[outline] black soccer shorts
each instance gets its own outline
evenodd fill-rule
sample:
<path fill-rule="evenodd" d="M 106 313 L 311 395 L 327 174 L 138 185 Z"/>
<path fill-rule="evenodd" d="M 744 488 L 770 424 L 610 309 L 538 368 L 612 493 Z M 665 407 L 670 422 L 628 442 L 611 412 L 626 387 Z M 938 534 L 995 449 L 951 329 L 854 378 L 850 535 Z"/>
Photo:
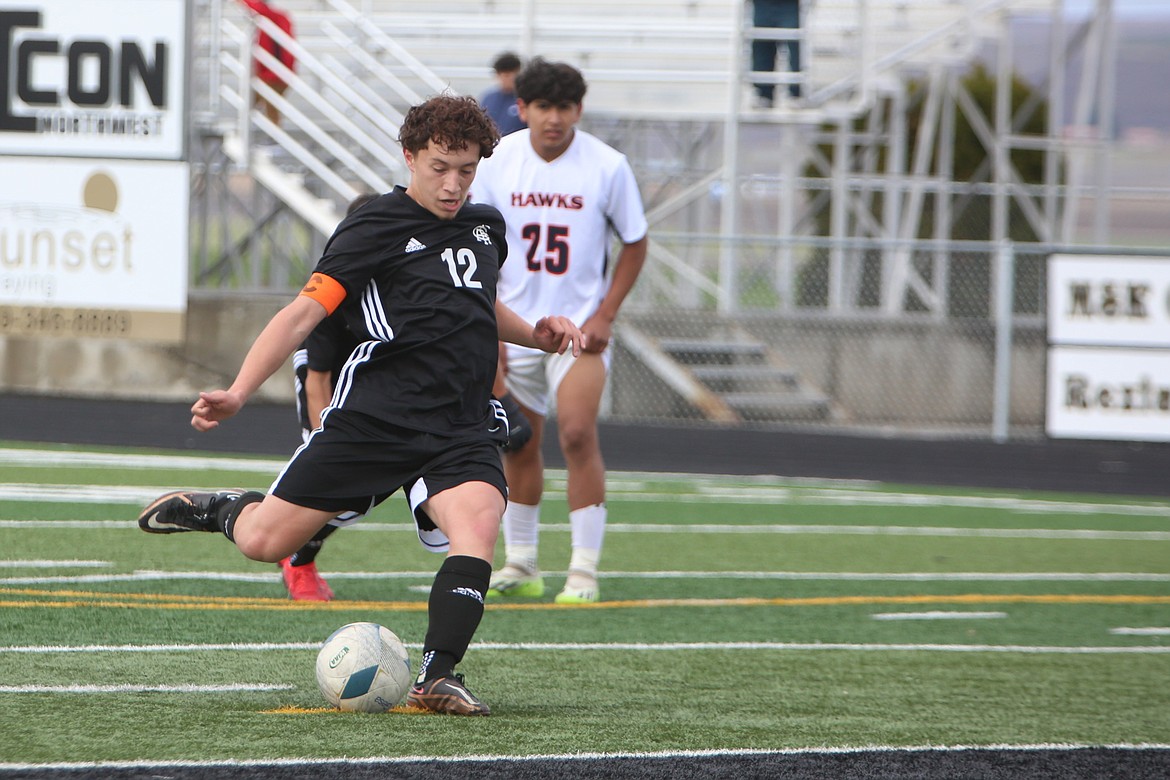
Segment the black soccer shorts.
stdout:
<path fill-rule="evenodd" d="M 488 433 L 442 436 L 401 427 L 358 413 L 335 409 L 329 411 L 324 423 L 294 455 L 270 487 L 269 493 L 293 504 L 319 510 L 365 514 L 402 487 L 407 495 L 424 548 L 441 552 L 447 548 L 447 539 L 419 507 L 428 497 L 464 483 L 476 481 L 492 484 L 507 499 L 507 487 L 502 467 L 498 438 Z"/>

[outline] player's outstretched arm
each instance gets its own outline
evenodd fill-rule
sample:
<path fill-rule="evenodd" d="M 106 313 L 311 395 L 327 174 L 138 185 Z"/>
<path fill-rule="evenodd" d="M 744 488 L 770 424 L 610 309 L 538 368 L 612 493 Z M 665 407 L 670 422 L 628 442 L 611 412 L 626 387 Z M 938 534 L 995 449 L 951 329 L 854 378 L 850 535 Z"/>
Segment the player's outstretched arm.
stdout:
<path fill-rule="evenodd" d="M 573 356 L 579 356 L 587 341 L 578 327 L 566 317 L 555 315 L 541 318 L 534 327 L 501 302 L 496 302 L 497 325 L 500 340 L 552 353 L 563 353 L 571 348 Z"/>
<path fill-rule="evenodd" d="M 241 409 L 251 395 L 274 373 L 278 370 L 326 314 L 325 306 L 307 296 L 298 296 L 271 319 L 252 345 L 233 384 L 227 389 L 201 393 L 199 398 L 192 407 L 192 426 L 200 431 L 207 431 L 217 427 L 220 421 L 231 417 Z"/>

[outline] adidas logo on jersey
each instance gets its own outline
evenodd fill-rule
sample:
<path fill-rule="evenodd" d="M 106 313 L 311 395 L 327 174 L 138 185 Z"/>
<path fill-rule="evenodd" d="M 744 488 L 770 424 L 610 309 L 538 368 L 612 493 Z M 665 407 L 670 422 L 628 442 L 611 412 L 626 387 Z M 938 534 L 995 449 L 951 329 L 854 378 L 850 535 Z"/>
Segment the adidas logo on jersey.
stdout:
<path fill-rule="evenodd" d="M 426 245 L 421 242 L 416 238 L 412 237 L 408 242 L 405 248 L 405 253 L 411 253 L 420 251 L 426 249 Z"/>

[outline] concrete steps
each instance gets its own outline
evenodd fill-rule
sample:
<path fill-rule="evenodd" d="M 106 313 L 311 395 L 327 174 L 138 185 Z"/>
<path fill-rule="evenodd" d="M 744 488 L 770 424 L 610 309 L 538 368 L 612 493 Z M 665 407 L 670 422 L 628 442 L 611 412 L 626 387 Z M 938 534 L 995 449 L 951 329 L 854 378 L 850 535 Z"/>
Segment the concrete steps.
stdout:
<path fill-rule="evenodd" d="M 803 383 L 797 372 L 777 364 L 778 359 L 766 345 L 757 341 L 713 337 L 709 338 L 662 338 L 657 346 L 695 380 L 715 396 L 741 420 L 770 422 L 826 420 L 832 413 L 831 398 Z"/>

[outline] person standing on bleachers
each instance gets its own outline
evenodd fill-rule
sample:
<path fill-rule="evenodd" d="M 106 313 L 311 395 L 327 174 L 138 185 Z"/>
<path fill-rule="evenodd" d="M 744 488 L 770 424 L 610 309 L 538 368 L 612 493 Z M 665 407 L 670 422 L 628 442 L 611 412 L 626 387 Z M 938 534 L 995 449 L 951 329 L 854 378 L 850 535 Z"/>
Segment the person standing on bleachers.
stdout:
<path fill-rule="evenodd" d="M 516 78 L 522 67 L 521 59 L 513 52 L 503 52 L 493 61 L 493 69 L 497 82 L 497 86 L 485 92 L 479 99 L 481 105 L 495 123 L 501 135 L 504 136 L 528 126 L 520 116 L 515 86 Z"/>
<path fill-rule="evenodd" d="M 241 0 L 252 12 L 268 19 L 291 38 L 294 36 L 291 16 L 286 12 L 277 8 L 265 0 Z M 295 56 L 263 30 L 258 30 L 255 46 L 275 58 L 290 71 L 295 71 Z M 288 86 L 286 81 L 257 57 L 254 61 L 255 76 L 279 95 L 283 96 Z M 269 121 L 278 126 L 281 120 L 279 109 L 257 92 L 254 96 L 254 104 L 262 110 Z"/>
<path fill-rule="evenodd" d="M 752 0 L 753 10 L 753 27 L 760 28 L 800 29 L 800 0 Z M 751 48 L 751 66 L 753 72 L 774 72 L 779 46 L 785 46 L 787 53 L 789 74 L 796 74 L 801 71 L 799 40 L 778 41 L 753 38 Z M 769 108 L 773 106 L 776 85 L 772 83 L 756 83 L 754 87 L 756 94 L 756 107 Z M 799 83 L 788 84 L 788 93 L 794 98 L 802 96 Z"/>

